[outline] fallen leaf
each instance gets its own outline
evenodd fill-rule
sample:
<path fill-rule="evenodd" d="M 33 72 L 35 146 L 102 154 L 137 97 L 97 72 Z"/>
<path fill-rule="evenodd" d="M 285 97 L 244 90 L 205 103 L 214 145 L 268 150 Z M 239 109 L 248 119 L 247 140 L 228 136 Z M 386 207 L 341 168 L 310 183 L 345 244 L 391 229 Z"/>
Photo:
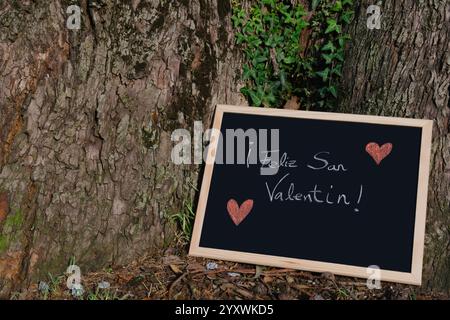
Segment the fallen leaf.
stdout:
<path fill-rule="evenodd" d="M 285 109 L 292 110 L 298 110 L 300 108 L 300 104 L 299 99 L 297 96 L 292 96 L 286 103 L 283 108 Z"/>
<path fill-rule="evenodd" d="M 225 283 L 227 284 L 222 284 L 220 287 L 221 290 L 225 291 L 230 289 L 234 289 L 235 287 L 236 286 L 230 283 Z"/>
<path fill-rule="evenodd" d="M 163 257 L 162 261 L 164 265 L 171 265 L 175 264 L 179 265 L 180 264 L 184 264 L 183 260 L 181 260 L 181 258 L 175 255 L 171 255 Z"/>
<path fill-rule="evenodd" d="M 253 294 L 250 291 L 238 288 L 236 288 L 235 291 L 242 296 L 243 296 L 243 297 L 248 299 L 253 298 Z"/>
<path fill-rule="evenodd" d="M 8 198 L 6 193 L 0 193 L 0 223 L 2 223 L 6 218 L 8 214 L 9 210 Z"/>
<path fill-rule="evenodd" d="M 295 288 L 298 290 L 302 290 L 309 289 L 312 287 L 310 286 L 301 284 L 298 284 L 294 285 L 294 289 Z"/>
<path fill-rule="evenodd" d="M 170 267 L 173 272 L 177 274 L 183 273 L 182 272 L 182 270 L 175 264 L 171 264 Z"/>
<path fill-rule="evenodd" d="M 127 282 L 131 281 L 131 280 L 133 277 L 133 275 L 129 274 L 117 274 L 118 282 Z"/>

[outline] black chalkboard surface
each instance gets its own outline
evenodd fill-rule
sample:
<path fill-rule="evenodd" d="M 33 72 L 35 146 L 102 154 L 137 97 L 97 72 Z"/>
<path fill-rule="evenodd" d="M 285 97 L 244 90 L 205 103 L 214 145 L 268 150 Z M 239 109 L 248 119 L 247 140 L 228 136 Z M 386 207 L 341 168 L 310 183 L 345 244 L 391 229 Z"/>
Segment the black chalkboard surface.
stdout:
<path fill-rule="evenodd" d="M 267 109 L 229 106 L 217 106 L 214 124 L 216 137 L 211 143 L 200 196 L 191 245 L 190 254 L 200 256 L 260 264 L 363 277 L 369 277 L 368 266 L 380 268 L 382 280 L 421 284 L 421 274 L 432 121 L 424 120 Z"/>

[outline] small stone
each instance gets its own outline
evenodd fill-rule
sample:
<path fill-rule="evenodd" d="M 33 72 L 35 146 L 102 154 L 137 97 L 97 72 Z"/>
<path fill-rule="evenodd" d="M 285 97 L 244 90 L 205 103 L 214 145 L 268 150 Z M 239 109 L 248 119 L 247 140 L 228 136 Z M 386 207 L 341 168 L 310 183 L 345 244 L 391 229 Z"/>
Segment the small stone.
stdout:
<path fill-rule="evenodd" d="M 98 286 L 99 289 L 109 289 L 110 287 L 110 283 L 106 281 L 103 281 L 99 283 Z"/>
<path fill-rule="evenodd" d="M 77 297 L 79 297 L 83 295 L 84 293 L 84 289 L 82 285 L 78 283 L 77 284 L 73 284 L 71 291 L 72 296 Z"/>
<path fill-rule="evenodd" d="M 226 273 L 229 275 L 227 276 L 234 277 L 238 277 L 241 275 L 239 273 L 231 272 Z"/>
<path fill-rule="evenodd" d="M 311 300 L 326 300 L 319 294 L 318 294 L 314 295 L 314 296 L 309 299 Z"/>
<path fill-rule="evenodd" d="M 206 269 L 209 270 L 214 270 L 218 268 L 218 264 L 214 262 L 208 262 L 206 265 Z"/>
<path fill-rule="evenodd" d="M 43 293 L 48 293 L 49 291 L 49 286 L 46 282 L 42 281 L 40 281 L 38 285 L 38 290 Z"/>

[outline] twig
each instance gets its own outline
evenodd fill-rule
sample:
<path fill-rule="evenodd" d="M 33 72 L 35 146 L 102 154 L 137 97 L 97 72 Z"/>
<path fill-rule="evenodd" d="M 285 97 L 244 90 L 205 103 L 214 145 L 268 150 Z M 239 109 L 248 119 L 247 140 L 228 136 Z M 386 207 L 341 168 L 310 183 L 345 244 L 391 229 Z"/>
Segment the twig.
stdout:
<path fill-rule="evenodd" d="M 183 280 L 188 274 L 188 272 L 186 272 L 184 273 L 175 280 L 172 283 L 169 287 L 168 292 L 168 297 L 170 300 L 172 290 L 175 286 L 177 284 Z"/>
<path fill-rule="evenodd" d="M 229 272 L 245 274 L 255 274 L 255 270 L 253 269 L 218 269 L 214 270 L 211 270 L 207 271 L 203 270 L 195 270 L 190 273 L 195 274 L 204 273 L 207 275 L 220 273 L 225 272 Z M 272 275 L 277 275 L 285 273 L 297 274 L 301 274 L 304 272 L 302 271 L 298 271 L 291 269 L 280 269 L 276 270 L 266 271 L 261 272 L 261 275 L 267 276 Z"/>

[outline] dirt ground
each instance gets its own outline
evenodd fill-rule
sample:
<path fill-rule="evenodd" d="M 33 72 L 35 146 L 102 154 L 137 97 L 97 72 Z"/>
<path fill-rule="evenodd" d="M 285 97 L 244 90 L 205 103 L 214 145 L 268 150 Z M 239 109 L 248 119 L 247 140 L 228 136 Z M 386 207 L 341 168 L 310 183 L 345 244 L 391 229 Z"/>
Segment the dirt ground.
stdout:
<path fill-rule="evenodd" d="M 126 266 L 106 269 L 82 275 L 81 282 L 85 293 L 75 298 L 67 287 L 67 275 L 52 276 L 32 285 L 28 292 L 12 298 L 41 299 L 81 299 L 96 300 L 137 299 L 141 300 L 154 299 L 258 299 L 347 300 L 372 299 L 393 299 L 410 300 L 449 299 L 447 295 L 426 293 L 413 286 L 381 282 L 382 289 L 368 289 L 365 279 L 336 276 L 326 273 L 313 273 L 295 270 L 261 267 L 237 263 L 197 258 L 187 257 L 184 250 L 169 249 L 158 257 L 145 257 Z"/>

